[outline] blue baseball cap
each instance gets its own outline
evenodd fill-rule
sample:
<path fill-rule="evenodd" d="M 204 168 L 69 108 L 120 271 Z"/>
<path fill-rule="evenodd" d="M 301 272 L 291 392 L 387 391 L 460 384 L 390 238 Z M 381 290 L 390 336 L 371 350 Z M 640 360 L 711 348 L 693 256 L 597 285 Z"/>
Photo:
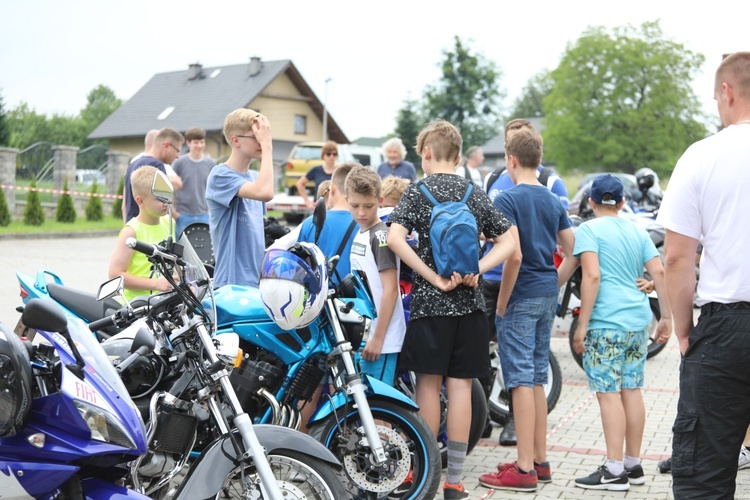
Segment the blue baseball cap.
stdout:
<path fill-rule="evenodd" d="M 624 186 L 620 179 L 610 174 L 603 174 L 596 178 L 591 185 L 590 196 L 593 201 L 598 204 L 615 205 L 623 200 L 623 196 Z M 611 199 L 604 201 L 602 200 L 603 196 L 609 192 Z"/>

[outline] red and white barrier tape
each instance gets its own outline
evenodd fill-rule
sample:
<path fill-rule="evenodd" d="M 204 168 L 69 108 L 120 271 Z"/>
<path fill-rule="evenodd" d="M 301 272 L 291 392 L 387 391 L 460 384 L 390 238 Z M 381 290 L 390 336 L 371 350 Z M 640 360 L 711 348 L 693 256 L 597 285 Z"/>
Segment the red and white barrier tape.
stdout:
<path fill-rule="evenodd" d="M 58 194 L 67 194 L 79 196 L 85 196 L 112 199 L 123 199 L 123 195 L 100 193 L 83 192 L 66 190 L 60 190 L 44 188 L 33 188 L 25 186 L 20 186 L 0 184 L 0 189 L 7 189 L 29 191 Z"/>
<path fill-rule="evenodd" d="M 591 401 L 596 394 L 597 393 L 591 392 L 587 398 L 583 401 L 569 414 L 554 428 L 548 433 L 546 437 L 548 439 L 555 433 L 567 422 L 580 411 L 591 402 Z"/>

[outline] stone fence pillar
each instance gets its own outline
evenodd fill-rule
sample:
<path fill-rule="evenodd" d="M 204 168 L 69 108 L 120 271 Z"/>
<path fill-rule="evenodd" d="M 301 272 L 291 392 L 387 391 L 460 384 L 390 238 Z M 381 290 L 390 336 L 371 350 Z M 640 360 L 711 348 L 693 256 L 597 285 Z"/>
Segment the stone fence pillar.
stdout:
<path fill-rule="evenodd" d="M 53 169 L 53 175 L 54 189 L 58 190 L 62 190 L 67 178 L 69 191 L 76 191 L 76 163 L 79 147 L 58 145 L 52 147 L 54 160 Z M 54 194 L 53 199 L 56 203 L 60 196 L 59 194 Z"/>
<path fill-rule="evenodd" d="M 0 147 L 0 184 L 9 185 L 16 185 L 16 160 L 19 150 L 14 148 Z M 11 189 L 5 189 L 5 195 L 11 215 L 15 213 L 15 190 Z"/>
<path fill-rule="evenodd" d="M 108 165 L 107 170 L 107 177 L 106 181 L 107 193 L 116 194 L 120 181 L 124 176 L 128 166 L 131 155 L 129 152 L 121 151 L 117 151 L 109 150 L 107 154 Z"/>

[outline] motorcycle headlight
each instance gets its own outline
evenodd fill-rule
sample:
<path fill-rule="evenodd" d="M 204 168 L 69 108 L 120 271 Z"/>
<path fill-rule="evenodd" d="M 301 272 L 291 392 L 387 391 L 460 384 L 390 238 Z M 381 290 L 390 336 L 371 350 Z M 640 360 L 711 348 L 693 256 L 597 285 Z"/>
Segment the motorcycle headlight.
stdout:
<path fill-rule="evenodd" d="M 239 367 L 243 359 L 243 352 L 239 345 L 239 336 L 235 333 L 222 333 L 214 336 L 213 341 L 216 351 L 217 357 L 227 366 L 233 368 Z"/>
<path fill-rule="evenodd" d="M 80 400 L 75 400 L 74 403 L 80 414 L 91 431 L 93 440 L 119 445 L 131 449 L 136 449 L 136 446 L 127 428 L 111 413 L 101 408 L 89 404 Z"/>

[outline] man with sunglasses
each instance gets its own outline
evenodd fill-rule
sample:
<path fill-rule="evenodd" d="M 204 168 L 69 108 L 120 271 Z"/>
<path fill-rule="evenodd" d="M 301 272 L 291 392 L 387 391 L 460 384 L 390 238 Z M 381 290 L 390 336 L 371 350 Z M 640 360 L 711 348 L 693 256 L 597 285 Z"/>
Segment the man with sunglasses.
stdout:
<path fill-rule="evenodd" d="M 180 151 L 184 142 L 184 138 L 182 134 L 173 128 L 169 127 L 164 127 L 156 135 L 150 148 L 147 148 L 143 155 L 133 160 L 128 167 L 125 174 L 123 200 L 122 208 L 124 221 L 126 222 L 138 215 L 139 210 L 132 193 L 130 178 L 134 171 L 141 167 L 146 165 L 153 166 L 165 174 L 168 174 L 165 164 L 171 164 L 179 157 Z"/>

